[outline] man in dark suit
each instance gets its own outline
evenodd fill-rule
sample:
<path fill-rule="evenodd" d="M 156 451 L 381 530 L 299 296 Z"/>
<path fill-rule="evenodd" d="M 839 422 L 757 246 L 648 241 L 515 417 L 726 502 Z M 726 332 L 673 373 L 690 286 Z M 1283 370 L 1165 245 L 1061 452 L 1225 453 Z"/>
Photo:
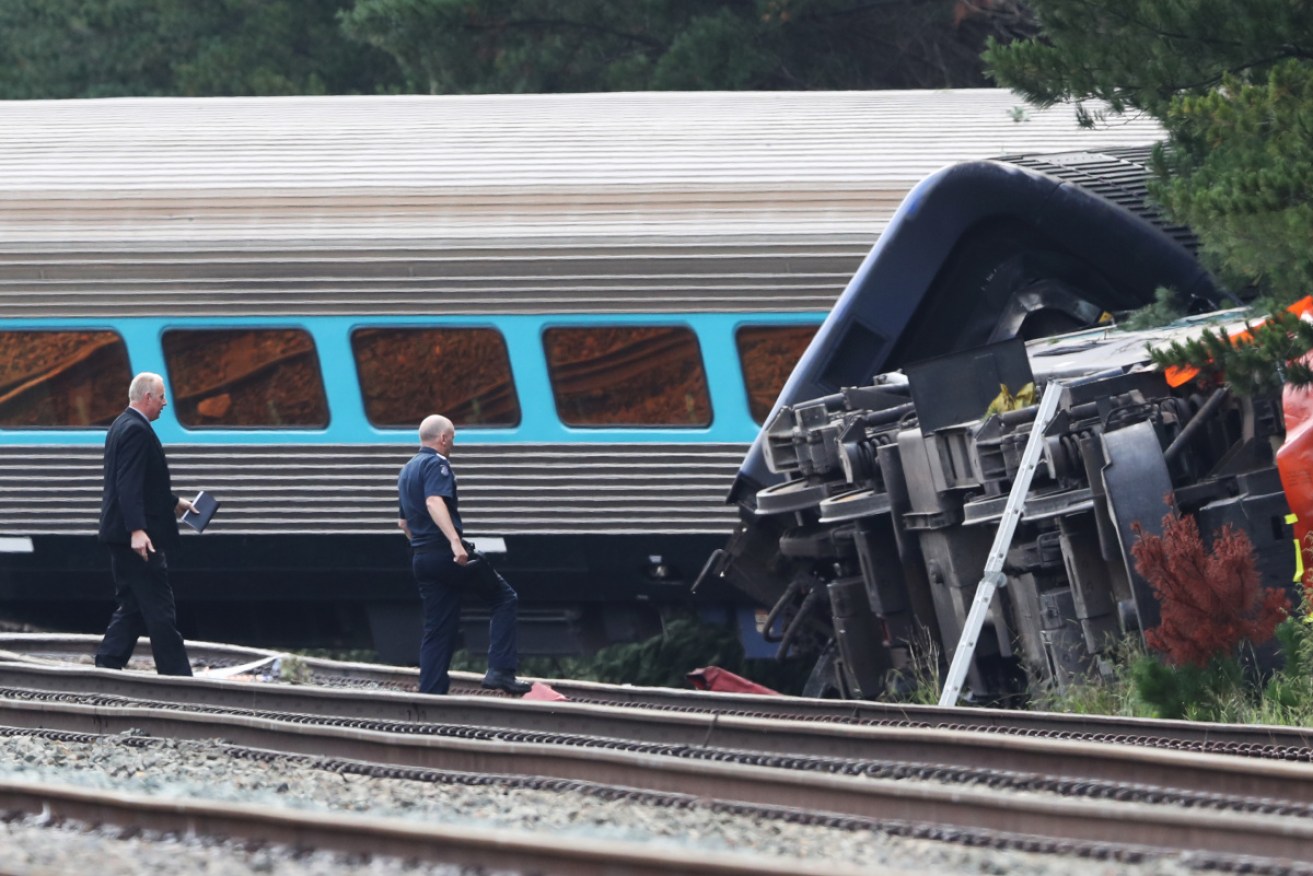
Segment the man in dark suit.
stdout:
<path fill-rule="evenodd" d="M 167 575 L 167 554 L 179 541 L 177 518 L 192 507 L 190 502 L 172 495 L 169 471 L 163 448 L 151 425 L 166 405 L 163 379 L 157 374 L 144 372 L 135 376 L 129 387 L 129 406 L 108 429 L 104 460 L 104 487 L 98 539 L 108 546 L 115 589 L 116 607 L 94 661 L 97 667 L 122 669 L 130 658 L 139 635 L 147 632 L 159 674 L 191 676 L 192 672 L 183 639 L 177 629 L 174 597 Z"/>

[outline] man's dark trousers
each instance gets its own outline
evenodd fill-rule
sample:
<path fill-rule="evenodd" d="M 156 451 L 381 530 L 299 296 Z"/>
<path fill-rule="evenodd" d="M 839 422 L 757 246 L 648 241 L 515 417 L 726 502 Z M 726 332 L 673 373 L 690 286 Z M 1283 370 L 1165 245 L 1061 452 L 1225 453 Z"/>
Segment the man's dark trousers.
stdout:
<path fill-rule="evenodd" d="M 183 640 L 177 629 L 174 597 L 168 582 L 166 554 L 160 549 L 144 560 L 128 546 L 111 543 L 108 547 L 115 586 L 116 608 L 95 658 L 96 666 L 118 669 L 123 668 L 130 658 L 139 636 L 144 633 L 149 635 L 157 673 L 165 675 L 192 676 L 192 672 Z"/>
<path fill-rule="evenodd" d="M 416 548 L 412 558 L 412 570 L 416 579 L 423 606 L 424 628 L 420 648 L 420 692 L 430 694 L 447 694 L 450 686 L 449 668 L 456 644 L 462 599 L 465 595 L 480 596 L 488 601 L 491 607 L 488 669 L 515 672 L 518 661 L 516 622 L 518 597 L 513 588 L 499 575 L 496 592 L 490 590 L 485 594 L 479 585 L 475 571 L 456 564 L 448 548 L 444 545 L 432 549 Z"/>

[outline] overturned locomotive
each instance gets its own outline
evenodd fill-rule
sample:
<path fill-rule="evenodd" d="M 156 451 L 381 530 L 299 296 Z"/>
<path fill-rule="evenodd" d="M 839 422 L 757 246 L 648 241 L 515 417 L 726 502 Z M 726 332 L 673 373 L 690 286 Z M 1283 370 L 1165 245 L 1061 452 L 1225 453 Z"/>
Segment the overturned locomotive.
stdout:
<path fill-rule="evenodd" d="M 1187 236 L 1162 227 L 1141 196 L 1129 207 L 1077 180 L 982 163 L 934 177 L 909 198 L 913 221 L 901 249 L 887 239 L 872 253 L 799 364 L 729 494 L 741 509 L 742 523 L 698 579 L 726 581 L 768 609 L 762 632 L 782 653 L 815 651 L 818 659 L 805 693 L 879 699 L 925 660 L 947 660 L 959 646 L 972 648 L 964 685 L 974 701 L 1004 702 L 1037 678 L 1061 685 L 1105 671 L 1114 642 L 1158 624 L 1156 596 L 1131 559 L 1135 526 L 1156 533 L 1170 501 L 1208 533 L 1228 522 L 1250 534 L 1265 581 L 1291 581 L 1291 529 L 1274 455 L 1285 433 L 1279 398 L 1239 398 L 1223 388 L 1173 387 L 1148 361 L 1147 348 L 1240 316 L 1236 311 L 1198 315 L 1157 330 L 1127 331 L 1108 325 L 1110 314 L 1150 300 L 1145 290 L 1166 284 L 1210 313 L 1224 298 L 1194 259 Z M 1043 245 L 1006 284 L 1008 253 L 995 249 L 973 266 L 971 248 L 953 240 L 1006 224 L 1016 229 L 1017 247 Z M 996 552 L 994 583 L 1000 585 L 978 636 L 967 628 L 974 596 Z M 1063 173 L 1083 159 L 1058 164 Z"/>
<path fill-rule="evenodd" d="M 1147 360 L 1144 348 L 1192 326 L 1137 332 L 1098 329 L 1025 344 L 1015 340 L 908 366 L 903 374 L 882 374 L 870 384 L 782 408 L 764 431 L 768 468 L 790 479 L 757 492 L 754 524 L 741 527 L 728 551 L 739 557 L 739 581 L 772 607 L 766 633 L 787 648 L 817 638 L 830 641 L 809 693 L 867 697 L 884 696 L 891 674 L 930 654 L 949 654 L 957 644 L 1036 421 L 1038 404 L 984 414 L 1003 387 L 1057 394 L 1055 416 L 1042 430 L 1042 460 L 1034 474 L 1002 569 L 1007 585 L 996 597 L 967 678 L 973 696 L 995 700 L 1018 691 L 1028 676 L 1064 683 L 1096 674 L 1120 636 L 1157 625 L 1158 607 L 1150 585 L 1134 570 L 1132 525 L 1157 532 L 1170 493 L 1181 512 L 1195 514 L 1205 533 L 1229 523 L 1250 533 L 1266 580 L 1291 579 L 1287 502 L 1273 460 L 1283 429 L 1277 399 L 1235 397 L 1222 387 L 1205 394 L 1190 386 L 1175 391 Z M 756 575 L 741 565 L 749 555 L 761 563 Z"/>

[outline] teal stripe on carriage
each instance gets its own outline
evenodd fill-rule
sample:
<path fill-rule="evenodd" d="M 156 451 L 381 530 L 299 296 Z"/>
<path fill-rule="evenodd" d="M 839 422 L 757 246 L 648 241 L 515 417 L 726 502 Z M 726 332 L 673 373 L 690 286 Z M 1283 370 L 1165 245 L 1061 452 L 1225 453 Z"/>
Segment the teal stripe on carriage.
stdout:
<path fill-rule="evenodd" d="M 212 445 L 405 443 L 415 440 L 414 429 L 378 428 L 367 420 L 350 336 L 355 329 L 390 327 L 495 328 L 504 336 L 521 413 L 520 423 L 510 428 L 459 427 L 459 442 L 486 444 L 587 443 L 741 443 L 754 441 L 761 427 L 752 419 L 734 333 L 741 327 L 759 325 L 820 325 L 826 313 L 773 312 L 769 313 L 601 314 L 391 316 L 241 317 L 212 316 L 0 320 L 0 330 L 110 330 L 124 339 L 132 372 L 155 371 L 169 379 L 161 340 L 170 329 L 293 328 L 306 330 L 314 340 L 328 408 L 328 424 L 321 428 L 186 428 L 179 423 L 172 407 L 166 408 L 154 427 L 163 442 Z M 701 352 L 711 407 L 711 423 L 705 427 L 582 427 L 565 425 L 557 416 L 542 340 L 547 328 L 575 326 L 683 326 L 694 332 Z M 0 428 L 0 446 L 99 445 L 104 441 L 104 428 Z M 126 406 L 126 384 L 121 391 Z"/>

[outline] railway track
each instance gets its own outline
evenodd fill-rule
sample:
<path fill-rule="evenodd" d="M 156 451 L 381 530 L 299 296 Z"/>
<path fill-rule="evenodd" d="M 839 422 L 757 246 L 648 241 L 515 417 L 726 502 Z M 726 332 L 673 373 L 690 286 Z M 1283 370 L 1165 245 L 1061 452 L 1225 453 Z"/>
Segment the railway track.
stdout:
<path fill-rule="evenodd" d="M 1235 872 L 1296 873 L 1308 865 L 1300 850 L 1309 848 L 1308 825 L 1266 815 L 1218 814 L 1121 802 L 1114 805 L 1055 800 L 1037 795 L 1012 795 L 1003 800 L 995 789 L 945 793 L 917 785 L 844 776 L 800 777 L 785 770 L 749 769 L 717 763 L 685 766 L 656 763 L 642 756 L 574 752 L 604 763 L 614 776 L 618 767 L 630 767 L 630 776 L 660 772 L 657 782 L 649 778 L 642 784 L 603 785 L 617 806 L 637 799 L 667 807 L 694 800 L 711 808 L 786 822 L 818 823 L 931 839 L 941 839 L 1001 850 L 1020 850 L 1121 861 L 1137 861 L 1189 851 L 1196 867 Z M 341 758 L 334 752 L 343 742 L 335 733 L 298 733 L 299 741 L 289 746 L 286 729 L 244 722 L 247 731 L 264 729 L 279 749 L 236 747 L 232 756 L 262 759 L 276 773 L 290 756 L 285 749 L 304 747 L 315 768 L 332 772 L 446 782 L 514 783 L 528 781 L 541 785 L 579 788 L 578 780 L 553 779 L 547 760 L 560 760 L 561 753 L 530 749 L 492 754 L 458 742 L 417 748 L 428 749 L 420 756 L 373 758 L 361 749 L 359 732 L 348 748 L 366 760 Z M 141 710 L 125 717 L 135 733 L 173 730 Z M 879 815 L 844 815 L 862 798 L 878 807 Z M 742 802 L 748 796 L 758 799 L 777 792 L 784 802 L 778 805 Z M 204 830 L 233 835 L 230 827 L 202 822 Z M 236 835 L 276 841 L 281 837 L 257 831 Z M 965 815 L 996 824 L 993 828 L 968 824 Z M 108 731 L 124 725 L 108 720 L 97 725 Z M 402 759 L 419 761 L 421 766 L 395 766 Z M 209 730 L 222 733 L 227 729 L 208 722 Z M 650 790 L 666 783 L 680 790 Z M 378 746 L 394 744 L 379 733 Z M 0 786 L 0 804 L 10 805 Z M 2 720 L 9 721 L 15 714 L 9 709 Z M 448 763 L 456 763 L 465 769 L 450 770 Z M 508 765 L 514 772 L 497 772 Z"/>
<path fill-rule="evenodd" d="M 63 703 L 109 710 L 143 708 L 198 716 L 223 715 L 296 722 L 308 726 L 373 729 L 411 736 L 499 740 L 568 746 L 579 749 L 628 749 L 691 759 L 706 759 L 893 778 L 933 777 L 944 783 L 1032 789 L 1045 782 L 1056 791 L 1065 783 L 1080 783 L 1082 796 L 1156 797 L 1165 789 L 1190 794 L 1203 806 L 1214 791 L 1255 800 L 1272 799 L 1313 807 L 1313 749 L 1272 747 L 1240 759 L 1225 753 L 1174 750 L 1169 746 L 1128 745 L 1049 736 L 984 733 L 969 729 L 799 720 L 715 711 L 681 711 L 571 702 L 526 702 L 499 696 L 433 698 L 389 691 L 344 690 L 202 679 L 195 681 L 134 673 L 108 673 L 93 669 L 1 663 L 0 715 L 8 702 L 41 700 L 54 708 Z M 608 776 L 573 776 L 604 783 Z"/>
<path fill-rule="evenodd" d="M 1254 867 L 1243 859 L 1266 859 L 1269 870 L 1313 865 L 1313 774 L 1308 747 L 1272 728 L 1270 737 L 1291 743 L 1247 750 L 1246 757 L 1150 746 L 1154 732 L 1133 733 L 1134 745 L 1029 735 L 998 722 L 988 730 L 863 723 L 850 703 L 837 721 L 743 714 L 744 697 L 610 688 L 624 703 L 528 702 L 497 696 L 429 698 L 398 690 L 405 674 L 379 670 L 391 689 L 294 687 L 200 678 L 191 680 L 12 661 L 1 666 L 0 725 L 82 733 L 115 733 L 133 729 L 161 737 L 197 739 L 220 737 L 241 746 L 406 769 L 500 776 L 527 776 L 632 789 L 647 794 L 684 794 L 777 813 L 809 813 L 885 826 L 915 824 L 956 835 L 964 842 L 1055 851 L 1075 847 L 1096 856 L 1178 854 L 1187 849 L 1223 870 Z M 560 690 L 604 692 L 608 688 L 552 683 Z M 349 664 L 338 668 L 360 680 L 363 670 Z M 638 706 L 650 692 L 657 708 Z M 1206 733 L 1187 744 L 1209 744 Z"/>
<path fill-rule="evenodd" d="M 363 857 L 379 855 L 472 868 L 477 872 L 566 873 L 587 876 L 671 876 L 696 873 L 731 876 L 803 874 L 807 876 L 848 876 L 865 871 L 831 863 L 823 867 L 800 862 L 783 863 L 766 857 L 665 849 L 655 852 L 633 843 L 573 838 L 567 841 L 541 835 L 509 835 L 503 831 L 464 826 L 454 828 L 436 824 L 406 824 L 390 819 L 345 814 L 304 812 L 268 806 L 188 801 L 13 781 L 0 781 L 0 812 L 39 812 L 48 820 L 64 820 L 176 836 L 203 831 L 216 836 L 239 837 L 245 842 L 276 843 L 293 848 L 330 849 Z"/>
<path fill-rule="evenodd" d="M 647 709 L 734 714 L 754 717 L 983 731 L 1025 736 L 1042 736 L 1125 745 L 1141 745 L 1245 756 L 1303 759 L 1302 750 L 1313 749 L 1313 729 L 1297 727 L 1222 724 L 978 708 L 961 709 L 902 703 L 895 704 L 853 700 L 815 700 L 792 697 L 653 688 L 552 679 L 551 687 L 574 703 L 640 707 Z M 309 683 L 329 687 L 417 691 L 418 673 L 415 669 L 296 656 Z M 100 637 L 73 634 L 0 633 L 0 658 L 89 662 Z M 187 642 L 194 662 L 211 668 L 206 677 L 227 677 L 236 670 L 255 672 L 288 655 L 283 652 L 215 643 Z M 479 687 L 480 675 L 453 671 L 452 694 L 491 695 Z M 150 653 L 143 639 L 137 653 Z M 139 665 L 149 670 L 153 666 L 146 657 Z"/>

